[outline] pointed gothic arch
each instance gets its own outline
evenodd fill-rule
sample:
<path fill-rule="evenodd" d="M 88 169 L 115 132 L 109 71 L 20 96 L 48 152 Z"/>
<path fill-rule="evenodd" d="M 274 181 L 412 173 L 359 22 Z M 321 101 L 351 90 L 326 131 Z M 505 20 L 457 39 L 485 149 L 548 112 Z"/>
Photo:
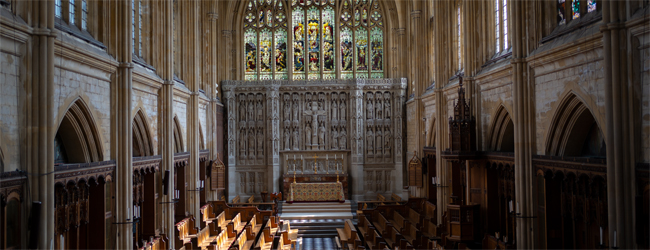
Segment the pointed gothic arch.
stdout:
<path fill-rule="evenodd" d="M 133 119 L 132 125 L 133 129 L 132 133 L 133 141 L 132 145 L 133 149 L 133 157 L 148 156 L 153 156 L 153 149 L 152 138 L 148 123 L 143 111 L 144 110 L 139 109 L 136 113 Z"/>
<path fill-rule="evenodd" d="M 78 99 L 69 107 L 59 125 L 55 138 L 55 162 L 60 163 L 85 163 L 103 161 L 103 154 L 102 145 L 96 124 L 88 107 L 82 99 Z"/>
<path fill-rule="evenodd" d="M 514 124 L 509 114 L 509 113 L 503 105 L 500 105 L 493 117 L 488 134 L 488 150 L 494 151 L 509 152 L 514 152 Z"/>
<path fill-rule="evenodd" d="M 184 152 L 183 142 L 182 135 L 181 131 L 182 131 L 180 123 L 177 116 L 174 116 L 174 125 L 173 129 L 174 133 L 174 152 L 177 153 Z"/>
<path fill-rule="evenodd" d="M 546 140 L 546 154 L 554 156 L 570 156 L 601 157 L 605 157 L 605 144 L 604 137 L 599 125 L 595 119 L 592 113 L 580 98 L 575 93 L 569 93 L 560 103 L 551 122 L 551 125 Z"/>

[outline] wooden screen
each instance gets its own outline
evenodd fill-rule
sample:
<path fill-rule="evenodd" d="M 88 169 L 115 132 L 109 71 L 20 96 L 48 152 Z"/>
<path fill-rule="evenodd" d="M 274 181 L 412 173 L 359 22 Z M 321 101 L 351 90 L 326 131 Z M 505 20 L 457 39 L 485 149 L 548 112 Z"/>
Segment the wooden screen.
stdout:
<path fill-rule="evenodd" d="M 217 161 L 213 162 L 212 166 L 211 167 L 211 185 L 210 183 L 211 190 L 215 191 L 218 189 L 224 189 L 225 187 L 225 167 L 223 163 L 220 159 L 217 158 Z"/>

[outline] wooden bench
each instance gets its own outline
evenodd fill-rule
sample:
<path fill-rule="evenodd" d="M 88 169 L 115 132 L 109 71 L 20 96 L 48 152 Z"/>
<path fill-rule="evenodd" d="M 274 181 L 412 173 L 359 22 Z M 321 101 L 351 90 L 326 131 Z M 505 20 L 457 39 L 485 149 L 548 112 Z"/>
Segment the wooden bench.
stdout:
<path fill-rule="evenodd" d="M 266 225 L 265 226 L 262 230 L 262 236 L 261 234 L 258 241 L 255 245 L 255 249 L 258 250 L 267 250 L 271 249 L 273 241 L 274 236 L 276 233 L 278 229 L 278 225 L 275 220 L 275 216 L 271 216 L 267 221 Z"/>
<path fill-rule="evenodd" d="M 184 247 L 187 249 L 192 249 L 192 246 L 198 246 L 197 235 L 199 231 L 197 227 L 195 227 L 195 221 L 193 216 L 184 219 L 180 221 L 176 224 L 175 237 L 175 247 L 178 249 Z"/>
<path fill-rule="evenodd" d="M 240 196 L 239 195 L 235 196 L 232 200 L 232 204 L 233 203 L 237 204 L 235 203 L 240 203 Z"/>
<path fill-rule="evenodd" d="M 422 217 L 418 212 L 413 209 L 409 207 L 407 209 L 407 220 L 411 223 L 415 225 L 415 227 L 417 227 L 419 228 L 422 222 Z"/>
<path fill-rule="evenodd" d="M 384 205 L 383 201 L 384 202 L 386 202 L 386 198 L 382 195 L 381 194 L 377 194 L 377 200 L 383 203 L 379 203 L 382 205 Z"/>
<path fill-rule="evenodd" d="M 342 248 L 355 249 L 355 245 L 354 243 L 356 239 L 358 239 L 357 231 L 353 224 L 351 220 L 347 219 L 344 223 L 344 228 L 336 228 L 337 232 L 340 242 Z"/>
<path fill-rule="evenodd" d="M 391 193 L 391 200 L 394 201 L 402 201 L 401 197 L 393 193 L 392 195 Z"/>
<path fill-rule="evenodd" d="M 247 199 L 247 203 L 254 203 L 255 197 L 254 199 L 254 195 L 252 195 Z"/>
<path fill-rule="evenodd" d="M 393 213 L 392 220 L 390 220 L 391 223 L 400 233 L 405 226 L 405 222 L 406 220 L 398 211 L 394 210 L 393 209 Z"/>

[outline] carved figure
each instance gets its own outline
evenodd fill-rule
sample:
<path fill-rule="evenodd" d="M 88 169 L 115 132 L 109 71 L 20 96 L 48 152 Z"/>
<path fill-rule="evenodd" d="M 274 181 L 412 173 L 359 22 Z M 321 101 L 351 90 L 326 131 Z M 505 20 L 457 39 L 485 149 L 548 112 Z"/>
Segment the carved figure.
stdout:
<path fill-rule="evenodd" d="M 374 148 L 373 146 L 374 140 L 374 138 L 372 130 L 368 130 L 367 133 L 367 142 L 368 146 L 367 147 L 369 156 L 370 154 L 371 156 L 374 152 Z"/>
<path fill-rule="evenodd" d="M 240 100 L 240 105 L 239 109 L 240 113 L 240 121 L 245 121 L 246 119 L 246 104 L 245 99 L 243 96 L 241 102 Z"/>
<path fill-rule="evenodd" d="M 290 137 L 289 128 L 285 127 L 284 132 L 284 139 L 285 139 L 284 141 L 285 145 L 284 149 L 287 150 L 291 149 L 290 148 Z"/>
<path fill-rule="evenodd" d="M 253 132 L 251 131 L 249 132 L 248 143 L 248 148 L 249 156 L 254 156 L 255 154 L 255 136 Z"/>
<path fill-rule="evenodd" d="M 293 139 L 293 148 L 294 150 L 298 150 L 299 149 L 298 130 L 298 129 L 294 127 L 293 136 L 292 135 Z"/>
<path fill-rule="evenodd" d="M 391 155 L 391 144 L 390 142 L 391 134 L 388 127 L 384 133 L 384 155 L 389 156 Z"/>
<path fill-rule="evenodd" d="M 240 130 L 239 141 L 240 139 L 240 156 L 244 156 L 246 155 L 245 151 L 246 147 L 246 132 L 244 130 Z"/>
<path fill-rule="evenodd" d="M 324 146 L 325 131 L 325 127 L 324 127 L 323 123 L 320 123 L 319 130 L 319 136 L 318 134 L 319 140 L 319 145 Z"/>
<path fill-rule="evenodd" d="M 367 114 L 366 118 L 369 120 L 373 119 L 373 111 L 374 111 L 372 99 L 371 101 L 370 97 L 367 102 Z"/>
<path fill-rule="evenodd" d="M 311 146 L 312 142 L 312 129 L 310 124 L 308 123 L 306 127 L 305 128 L 305 134 L 306 142 L 306 146 Z"/>
<path fill-rule="evenodd" d="M 342 130 L 340 134 L 339 145 L 339 149 L 346 149 L 347 144 L 346 139 L 347 141 L 347 135 L 345 130 Z"/>
<path fill-rule="evenodd" d="M 337 101 L 333 101 L 331 108 L 332 112 L 332 120 L 338 120 L 337 114 L 338 108 L 338 106 L 336 102 Z"/>
<path fill-rule="evenodd" d="M 255 115 L 254 108 L 254 104 L 252 102 L 248 102 L 250 103 L 247 103 L 248 111 L 248 119 L 246 120 L 251 121 L 255 120 L 254 119 L 254 113 Z"/>
<path fill-rule="evenodd" d="M 390 101 L 391 100 L 387 99 L 386 100 L 384 103 L 384 107 L 385 119 L 390 119 L 391 117 L 391 106 Z M 386 95 L 391 95 L 387 93 Z"/>
<path fill-rule="evenodd" d="M 284 107 L 284 120 L 287 121 L 291 119 L 291 107 L 289 103 L 287 102 L 285 102 Z M 287 99 L 286 97 L 285 99 Z"/>
<path fill-rule="evenodd" d="M 295 102 L 293 104 L 293 111 L 292 109 L 293 113 L 293 120 L 298 120 L 298 104 L 299 103 Z"/>
<path fill-rule="evenodd" d="M 263 110 L 262 106 L 261 101 L 257 101 L 256 110 L 257 108 L 257 121 L 261 121 L 265 120 L 263 118 Z"/>
<path fill-rule="evenodd" d="M 340 110 L 341 120 L 345 121 L 346 119 L 346 107 L 345 100 L 342 100 L 340 106 Z"/>
<path fill-rule="evenodd" d="M 260 154 L 257 155 L 261 155 L 261 151 L 263 151 L 263 141 L 264 135 L 263 137 L 262 132 L 260 128 L 257 133 L 257 150 L 260 151 Z"/>
<path fill-rule="evenodd" d="M 332 147 L 333 149 L 337 149 L 338 147 L 338 133 L 336 129 L 335 128 L 332 132 Z"/>

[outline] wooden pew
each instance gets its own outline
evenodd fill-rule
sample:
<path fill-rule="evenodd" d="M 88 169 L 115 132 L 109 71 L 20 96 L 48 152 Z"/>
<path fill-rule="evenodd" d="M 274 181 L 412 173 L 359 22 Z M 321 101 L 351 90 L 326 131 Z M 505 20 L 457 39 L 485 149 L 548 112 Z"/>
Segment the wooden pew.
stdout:
<path fill-rule="evenodd" d="M 383 203 L 379 203 L 382 205 L 384 205 L 383 201 L 384 202 L 386 202 L 386 198 L 382 195 L 381 194 L 377 194 L 377 200 Z"/>
<path fill-rule="evenodd" d="M 192 249 L 192 243 L 194 240 L 194 247 L 198 247 L 198 242 L 196 242 L 196 236 L 198 233 L 198 229 L 195 225 L 195 221 L 193 216 L 188 217 L 182 220 L 176 224 L 175 237 L 175 245 L 176 249 L 181 249 L 179 248 L 185 247 L 185 249 Z"/>
<path fill-rule="evenodd" d="M 337 232 L 340 242 L 342 248 L 354 249 L 356 248 L 355 244 L 355 240 L 359 238 L 357 234 L 358 234 L 356 229 L 353 224 L 351 220 L 347 219 L 349 220 L 345 220 L 344 224 L 344 228 L 336 228 Z"/>
<path fill-rule="evenodd" d="M 228 233 L 228 238 L 231 238 L 236 237 L 237 233 L 242 229 L 244 225 L 241 224 L 241 214 L 238 213 L 235 217 L 227 222 L 226 230 Z"/>
<path fill-rule="evenodd" d="M 217 223 L 208 223 L 208 224 L 205 228 L 201 229 L 197 235 L 198 241 L 198 247 L 202 248 L 207 247 L 213 243 L 219 235 L 220 232 L 222 232 L 216 224 Z"/>
<path fill-rule="evenodd" d="M 402 201 L 401 197 L 393 193 L 391 195 L 391 200 L 394 201 Z"/>
<path fill-rule="evenodd" d="M 255 246 L 255 250 L 267 250 L 271 249 L 273 241 L 274 236 L 276 233 L 278 229 L 278 225 L 275 220 L 275 216 L 271 216 L 267 222 L 262 230 L 261 234 L 258 241 Z"/>
<path fill-rule="evenodd" d="M 247 200 L 247 203 L 254 203 L 254 198 L 255 200 L 254 195 L 251 195 Z"/>
<path fill-rule="evenodd" d="M 405 222 L 406 220 L 398 211 L 394 210 L 393 209 L 392 218 L 390 221 L 393 226 L 399 231 L 401 232 L 405 226 Z"/>
<path fill-rule="evenodd" d="M 207 224 L 211 223 L 215 218 L 216 216 L 213 210 L 213 207 L 211 203 L 208 203 L 203 206 L 202 206 L 200 210 L 201 214 L 201 218 L 200 228 L 205 228 Z"/>
<path fill-rule="evenodd" d="M 232 203 L 239 203 L 240 201 L 240 196 L 239 195 L 235 196 L 232 200 Z"/>
<path fill-rule="evenodd" d="M 167 250 L 168 248 L 168 244 L 169 242 L 165 234 L 161 234 L 158 238 L 153 238 L 142 247 L 138 248 L 141 250 Z"/>

